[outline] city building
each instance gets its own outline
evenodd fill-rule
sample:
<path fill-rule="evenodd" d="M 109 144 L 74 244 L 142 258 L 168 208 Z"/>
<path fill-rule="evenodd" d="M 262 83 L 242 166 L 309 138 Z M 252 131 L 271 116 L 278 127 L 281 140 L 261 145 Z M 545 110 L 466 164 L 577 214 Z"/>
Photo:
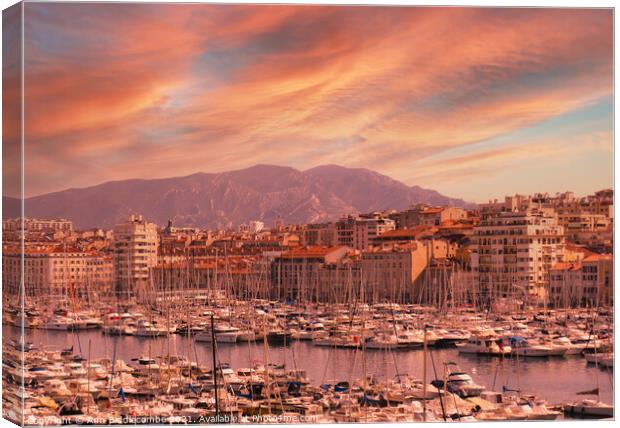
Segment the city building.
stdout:
<path fill-rule="evenodd" d="M 292 249 L 282 253 L 274 258 L 271 267 L 271 281 L 275 298 L 279 300 L 292 300 L 334 302 L 342 296 L 342 291 L 350 284 L 357 283 L 354 277 L 358 271 L 351 269 L 352 265 L 348 255 L 352 249 L 346 246 L 324 247 L 315 246 Z"/>
<path fill-rule="evenodd" d="M 329 247 L 338 245 L 337 234 L 337 228 L 335 223 L 318 223 L 316 224 L 308 224 L 303 230 L 301 234 L 301 245 L 306 246 L 322 246 Z"/>
<path fill-rule="evenodd" d="M 369 248 L 373 243 L 376 238 L 387 232 L 395 229 L 395 224 L 394 220 L 377 216 L 371 217 L 360 217 L 354 222 L 353 237 L 353 247 L 358 250 L 364 250 Z"/>
<path fill-rule="evenodd" d="M 44 231 L 74 231 L 73 222 L 65 219 L 44 219 L 24 218 L 23 223 L 24 230 L 27 232 Z M 22 229 L 21 218 L 20 218 L 3 220 L 3 231 L 17 231 Z"/>
<path fill-rule="evenodd" d="M 399 229 L 409 229 L 418 226 L 438 226 L 448 221 L 459 221 L 468 219 L 468 213 L 464 208 L 446 206 L 440 207 L 431 206 L 424 204 L 419 204 L 404 211 L 391 215 Z"/>
<path fill-rule="evenodd" d="M 480 292 L 491 298 L 495 296 L 502 297 L 518 296 L 529 300 L 542 300 L 545 296 L 545 289 L 549 282 L 549 271 L 557 262 L 562 262 L 565 250 L 565 241 L 563 227 L 558 225 L 557 218 L 538 211 L 518 212 L 503 211 L 485 216 L 479 225 L 475 226 L 471 241 L 470 263 L 474 274 L 474 281 Z"/>
<path fill-rule="evenodd" d="M 555 307 L 602 306 L 613 305 L 614 282 L 613 273 L 613 259 L 611 255 L 592 254 L 580 260 L 569 263 L 558 263 L 550 269 L 549 304 Z"/>
<path fill-rule="evenodd" d="M 242 224 L 238 227 L 240 232 L 255 234 L 260 232 L 264 230 L 266 228 L 265 227 L 264 223 L 260 221 L 254 220 L 255 221 L 251 221 L 246 224 Z"/>
<path fill-rule="evenodd" d="M 140 289 L 144 289 L 149 286 L 150 274 L 150 269 L 157 264 L 157 258 L 159 238 L 156 224 L 147 222 L 141 215 L 132 215 L 129 220 L 114 227 L 113 232 L 114 267 L 116 292 L 120 295 L 133 295 Z"/>
<path fill-rule="evenodd" d="M 82 297 L 89 295 L 100 295 L 109 294 L 112 288 L 113 278 L 113 266 L 111 257 L 91 252 L 87 252 L 74 247 L 61 244 L 45 245 L 27 245 L 23 251 L 24 271 L 24 281 L 25 295 L 27 299 L 59 299 L 67 303 L 68 299 Z M 3 291 L 9 295 L 16 296 L 21 294 L 21 266 L 22 252 L 19 246 L 5 246 L 2 254 L 3 268 Z"/>

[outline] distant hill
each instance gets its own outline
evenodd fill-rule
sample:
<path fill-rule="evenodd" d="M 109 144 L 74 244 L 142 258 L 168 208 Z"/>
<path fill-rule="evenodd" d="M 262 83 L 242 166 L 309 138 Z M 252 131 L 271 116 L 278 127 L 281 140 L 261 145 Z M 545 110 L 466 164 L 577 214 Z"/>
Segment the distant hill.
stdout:
<path fill-rule="evenodd" d="M 112 227 L 134 213 L 142 214 L 149 220 L 163 226 L 170 218 L 178 226 L 194 226 L 210 228 L 222 228 L 233 227 L 251 220 L 260 220 L 271 226 L 279 217 L 286 223 L 308 223 L 335 220 L 343 214 L 388 209 L 403 209 L 414 203 L 426 203 L 440 205 L 471 206 L 463 200 L 446 197 L 435 191 L 407 185 L 371 170 L 330 165 L 316 167 L 302 172 L 293 168 L 268 165 L 257 165 L 245 169 L 220 173 L 199 173 L 187 176 L 162 179 L 134 179 L 109 182 L 86 188 L 65 190 L 29 198 L 25 201 L 26 217 L 53 218 L 66 218 L 72 220 L 77 228 Z M 19 200 L 3 196 L 3 218 L 13 218 L 19 216 Z"/>

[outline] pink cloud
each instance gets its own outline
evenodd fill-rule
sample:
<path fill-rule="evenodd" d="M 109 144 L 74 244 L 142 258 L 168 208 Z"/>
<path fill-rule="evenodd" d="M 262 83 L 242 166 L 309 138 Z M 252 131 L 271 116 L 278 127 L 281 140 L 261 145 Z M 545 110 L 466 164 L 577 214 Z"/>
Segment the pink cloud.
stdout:
<path fill-rule="evenodd" d="M 264 163 L 292 164 L 302 168 L 324 163 L 369 167 L 405 180 L 410 179 L 409 164 L 422 158 L 512 132 L 589 105 L 612 93 L 612 14 L 610 10 L 431 8 L 412 8 L 166 5 L 123 9 L 128 16 L 116 15 L 115 5 L 71 7 L 30 4 L 30 26 L 41 25 L 45 31 L 31 33 L 28 43 L 32 66 L 26 72 L 26 116 L 31 193 L 122 178 L 189 174 L 199 170 L 216 171 Z M 44 180 L 46 167 L 63 170 L 55 181 Z"/>

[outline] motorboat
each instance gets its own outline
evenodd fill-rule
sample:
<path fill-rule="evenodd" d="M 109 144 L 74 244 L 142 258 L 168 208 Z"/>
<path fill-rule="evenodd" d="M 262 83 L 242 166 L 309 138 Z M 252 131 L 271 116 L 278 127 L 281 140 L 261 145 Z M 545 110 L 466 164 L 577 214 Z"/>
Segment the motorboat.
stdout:
<path fill-rule="evenodd" d="M 133 335 L 139 337 L 151 337 L 149 338 L 166 336 L 170 332 L 165 328 L 156 326 L 150 322 L 143 320 L 139 320 L 137 326 Z"/>
<path fill-rule="evenodd" d="M 576 402 L 563 405 L 563 412 L 573 417 L 590 418 L 609 418 L 614 416 L 614 406 L 600 401 L 588 399 L 586 399 Z"/>
<path fill-rule="evenodd" d="M 380 335 L 372 337 L 365 343 L 365 349 L 374 349 L 391 350 L 396 349 L 401 347 L 401 343 L 396 335 Z"/>
<path fill-rule="evenodd" d="M 592 364 L 596 364 L 602 367 L 607 368 L 613 368 L 614 362 L 614 353 L 597 353 L 595 354 L 586 354 L 585 356 L 587 363 Z"/>
<path fill-rule="evenodd" d="M 525 357 L 540 357 L 563 356 L 568 350 L 564 347 L 553 346 L 542 343 L 535 343 L 525 339 L 517 337 L 511 337 L 510 342 L 512 347 L 512 351 L 514 355 Z"/>
<path fill-rule="evenodd" d="M 501 338 L 490 336 L 471 336 L 467 342 L 461 343 L 456 345 L 460 353 L 465 353 L 481 355 L 496 356 L 502 356 L 509 355 L 512 351 L 511 346 L 503 344 Z"/>
<path fill-rule="evenodd" d="M 269 331 L 266 336 L 266 339 L 269 345 L 287 345 L 291 344 L 292 340 L 292 334 L 283 330 L 279 329 L 275 329 Z"/>
<path fill-rule="evenodd" d="M 44 323 L 40 327 L 41 329 L 52 330 L 56 330 L 65 331 L 73 329 L 73 320 L 67 317 L 61 316 L 56 316 Z"/>
<path fill-rule="evenodd" d="M 473 397 L 478 397 L 485 390 L 485 386 L 476 384 L 470 375 L 459 369 L 455 362 L 449 362 L 445 364 L 446 376 L 445 380 L 436 380 L 430 383 L 434 386 L 440 389 L 447 389 L 447 391 L 458 395 L 462 398 Z"/>

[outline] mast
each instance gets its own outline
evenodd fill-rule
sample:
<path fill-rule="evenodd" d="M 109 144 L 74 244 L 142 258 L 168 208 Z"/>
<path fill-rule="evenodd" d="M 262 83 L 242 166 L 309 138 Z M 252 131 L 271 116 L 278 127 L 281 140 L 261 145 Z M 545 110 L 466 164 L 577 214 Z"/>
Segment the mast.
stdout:
<path fill-rule="evenodd" d="M 427 386 L 427 327 L 425 323 L 424 327 L 424 331 L 423 354 L 423 410 L 423 421 L 426 422 L 426 408 Z"/>
<path fill-rule="evenodd" d="M 216 356 L 216 347 L 214 325 L 214 316 L 215 315 L 211 314 L 211 327 L 212 349 L 213 376 L 215 396 L 216 415 L 216 419 L 219 420 L 219 412 L 220 414 L 218 391 L 217 379 Z"/>

